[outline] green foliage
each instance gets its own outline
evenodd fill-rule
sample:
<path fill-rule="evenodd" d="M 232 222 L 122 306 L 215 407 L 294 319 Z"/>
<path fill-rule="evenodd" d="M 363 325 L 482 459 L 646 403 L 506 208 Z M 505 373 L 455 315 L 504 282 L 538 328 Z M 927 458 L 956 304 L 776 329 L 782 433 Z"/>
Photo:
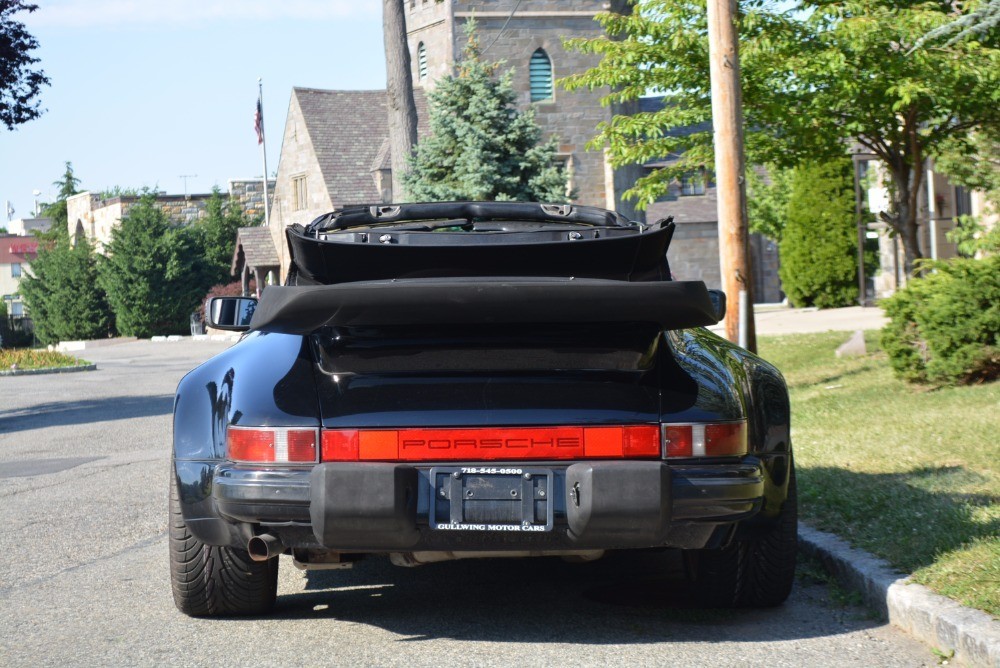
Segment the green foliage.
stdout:
<path fill-rule="evenodd" d="M 752 169 L 747 170 L 747 203 L 749 227 L 751 232 L 761 234 L 773 240 L 781 242 L 788 214 L 788 206 L 792 188 L 793 170 L 772 165 L 767 168 L 767 180 Z"/>
<path fill-rule="evenodd" d="M 65 161 L 65 173 L 62 178 L 52 183 L 59 188 L 57 200 L 53 203 L 43 205 L 41 212 L 42 217 L 49 218 L 53 221 L 49 231 L 45 233 L 39 233 L 38 236 L 50 242 L 68 236 L 68 217 L 66 200 L 79 192 L 80 179 L 75 177 L 71 162 Z"/>
<path fill-rule="evenodd" d="M 535 121 L 533 107 L 521 113 L 515 109 L 516 95 L 512 87 L 510 70 L 496 77 L 497 65 L 479 59 L 479 45 L 474 33 L 474 22 L 470 21 L 469 40 L 456 74 L 439 80 L 434 90 L 428 93 L 431 135 L 420 141 L 409 161 L 409 169 L 404 175 L 404 187 L 409 198 L 414 201 L 455 200 L 504 200 L 558 202 L 567 202 L 565 170 L 556 165 L 555 152 L 558 144 L 555 138 L 541 144 L 541 131 Z"/>
<path fill-rule="evenodd" d="M 1000 38 L 993 31 L 978 41 L 965 41 L 946 48 L 922 49 L 908 55 L 907 51 L 923 34 L 950 21 L 946 3 L 899 3 L 894 0 L 798 0 L 791 6 L 766 0 L 740 0 L 738 18 L 747 164 L 793 165 L 840 155 L 846 142 L 857 142 L 880 158 L 892 179 L 894 201 L 889 221 L 904 243 L 908 269 L 919 256 L 915 198 L 925 158 L 940 153 L 945 142 L 966 143 L 971 128 L 1000 126 Z M 634 100 L 653 90 L 665 93 L 669 101 L 661 110 L 618 116 L 599 126 L 593 147 L 607 146 L 613 165 L 624 166 L 674 154 L 681 160 L 642 179 L 627 194 L 644 206 L 664 193 L 673 177 L 713 163 L 707 23 L 704 0 L 640 0 L 629 17 L 604 12 L 598 17 L 609 35 L 593 39 L 569 41 L 572 48 L 603 56 L 597 67 L 562 81 L 569 89 L 610 87 L 607 103 Z M 676 131 L 682 128 L 696 129 L 691 133 Z"/>
<path fill-rule="evenodd" d="M 198 241 L 189 229 L 172 227 L 162 210 L 155 205 L 155 195 L 147 192 L 130 208 L 118 227 L 113 230 L 106 257 L 99 263 L 99 277 L 115 315 L 118 329 L 123 335 L 145 337 L 156 334 L 183 333 L 189 326 L 189 315 L 195 309 L 208 284 Z"/>
<path fill-rule="evenodd" d="M 932 44 L 941 39 L 948 38 L 944 46 L 950 46 L 964 39 L 973 39 L 981 35 L 988 36 L 990 31 L 996 31 L 1000 26 L 1000 0 L 984 0 L 981 2 L 963 3 L 963 9 L 969 9 L 968 13 L 961 14 L 950 22 L 936 28 L 919 39 L 911 51 L 920 48 L 926 44 Z M 970 10 L 969 4 L 973 5 Z"/>
<path fill-rule="evenodd" d="M 210 198 L 207 203 L 205 217 L 191 225 L 189 232 L 193 237 L 199 248 L 203 259 L 201 266 L 204 276 L 203 284 L 205 288 L 227 281 L 231 278 L 230 273 L 236 237 L 239 228 L 253 225 L 254 221 L 249 220 L 238 204 L 223 197 L 218 187 L 214 187 Z"/>
<path fill-rule="evenodd" d="M 49 84 L 49 80 L 41 69 L 33 70 L 32 66 L 40 61 L 30 53 L 38 48 L 38 42 L 27 30 L 23 23 L 12 17 L 19 12 L 31 13 L 37 9 L 37 5 L 21 0 L 0 0 L 0 122 L 10 130 L 41 115 L 39 96 L 41 87 Z"/>
<path fill-rule="evenodd" d="M 40 245 L 38 256 L 32 261 L 29 272 L 21 279 L 20 290 L 27 305 L 33 321 L 37 338 L 44 344 L 67 340 L 106 338 L 113 330 L 113 317 L 105 294 L 98 282 L 97 263 L 85 238 L 79 239 L 74 247 L 65 236 L 49 244 Z"/>
<path fill-rule="evenodd" d="M 906 380 L 946 384 L 996 378 L 1000 373 L 1000 256 L 990 256 L 979 260 L 962 258 L 929 264 L 935 271 L 914 279 L 885 302 L 885 310 L 891 321 L 883 330 L 882 345 L 888 353 L 893 370 Z"/>
<path fill-rule="evenodd" d="M 795 169 L 787 209 L 787 220 L 780 246 L 780 275 L 783 287 L 791 304 L 798 306 L 836 307 L 849 305 L 857 298 L 856 269 L 856 234 L 855 230 L 851 160 L 843 159 L 813 164 Z"/>

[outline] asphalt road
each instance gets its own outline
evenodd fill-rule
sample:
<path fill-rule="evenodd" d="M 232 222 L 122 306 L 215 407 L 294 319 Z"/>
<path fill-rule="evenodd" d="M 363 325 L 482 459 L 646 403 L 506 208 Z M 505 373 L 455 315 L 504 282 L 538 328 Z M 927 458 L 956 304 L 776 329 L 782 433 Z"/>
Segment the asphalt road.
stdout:
<path fill-rule="evenodd" d="M 790 600 L 781 608 L 759 611 L 697 610 L 697 595 L 677 579 L 674 560 L 662 555 L 616 555 L 592 564 L 566 564 L 558 560 L 474 561 L 444 563 L 413 569 L 397 568 L 378 558 L 362 562 L 353 570 L 302 574 L 282 556 L 278 609 L 266 619 L 195 620 L 183 616 L 172 606 L 167 563 L 166 512 L 172 393 L 183 373 L 228 344 L 188 341 L 176 343 L 139 342 L 89 350 L 80 355 L 98 364 L 97 372 L 0 378 L 0 573 L 0 665 L 177 665 L 181 666 L 280 665 L 511 665 L 914 666 L 937 664 L 929 649 L 861 609 L 840 603 L 836 593 L 806 576 L 800 577 Z"/>

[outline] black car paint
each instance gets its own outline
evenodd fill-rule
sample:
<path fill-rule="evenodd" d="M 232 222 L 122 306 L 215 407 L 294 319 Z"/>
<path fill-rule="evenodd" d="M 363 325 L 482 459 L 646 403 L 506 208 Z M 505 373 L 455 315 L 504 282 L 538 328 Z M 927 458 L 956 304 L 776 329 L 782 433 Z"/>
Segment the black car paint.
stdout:
<path fill-rule="evenodd" d="M 249 524 L 232 521 L 221 514 L 212 493 L 214 471 L 226 461 L 225 431 L 228 424 L 260 426 L 351 427 L 519 425 L 718 421 L 747 418 L 749 422 L 749 464 L 759 463 L 764 475 L 764 504 L 755 522 L 776 516 L 786 496 L 790 451 L 788 399 L 783 380 L 774 366 L 701 328 L 651 334 L 646 357 L 632 369 L 580 369 L 546 373 L 526 371 L 385 373 L 331 372 L 322 359 L 328 331 L 308 336 L 255 332 L 186 375 L 178 385 L 174 419 L 174 462 L 183 516 L 192 534 L 202 542 L 243 548 L 254 530 Z M 491 367 L 489 355 L 496 355 L 494 366 L 503 366 L 511 351 L 485 347 L 478 351 L 481 367 Z M 477 543 L 465 535 L 456 539 L 456 545 Z M 753 522 L 742 522 L 740 531 L 753 531 Z M 433 348 L 433 338 L 420 340 L 425 349 Z M 550 352 L 565 348 L 550 340 Z M 378 332 L 366 332 L 366 336 L 378 339 Z"/>

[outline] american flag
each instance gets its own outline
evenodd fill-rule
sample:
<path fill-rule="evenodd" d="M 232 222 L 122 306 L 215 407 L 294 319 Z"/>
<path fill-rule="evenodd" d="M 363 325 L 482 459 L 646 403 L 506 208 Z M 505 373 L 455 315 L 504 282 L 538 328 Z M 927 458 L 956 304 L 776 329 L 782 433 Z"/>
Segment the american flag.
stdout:
<path fill-rule="evenodd" d="M 258 144 L 262 144 L 264 140 L 263 117 L 263 112 L 261 100 L 258 98 L 254 119 L 254 128 L 256 132 L 258 140 Z"/>

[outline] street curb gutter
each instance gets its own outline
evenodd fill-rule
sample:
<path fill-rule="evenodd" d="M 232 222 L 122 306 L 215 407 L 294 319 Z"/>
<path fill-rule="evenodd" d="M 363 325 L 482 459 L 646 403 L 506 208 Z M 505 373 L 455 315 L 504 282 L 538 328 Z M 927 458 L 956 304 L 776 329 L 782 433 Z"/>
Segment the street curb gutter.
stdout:
<path fill-rule="evenodd" d="M 0 371 L 0 376 L 12 376 L 35 375 L 70 373 L 96 370 L 96 364 L 89 364 L 85 365 L 79 365 L 68 367 L 52 367 L 36 369 L 26 369 L 8 370 Z"/>
<path fill-rule="evenodd" d="M 819 531 L 799 523 L 799 548 L 804 554 L 820 561 L 842 586 L 860 592 L 868 605 L 883 615 L 891 623 L 932 647 L 945 652 L 953 651 L 955 661 L 970 666 L 1000 668 L 1000 622 L 984 612 L 963 606 L 899 575 L 885 562 L 864 551 L 853 548 L 845 541 L 831 534 Z"/>

